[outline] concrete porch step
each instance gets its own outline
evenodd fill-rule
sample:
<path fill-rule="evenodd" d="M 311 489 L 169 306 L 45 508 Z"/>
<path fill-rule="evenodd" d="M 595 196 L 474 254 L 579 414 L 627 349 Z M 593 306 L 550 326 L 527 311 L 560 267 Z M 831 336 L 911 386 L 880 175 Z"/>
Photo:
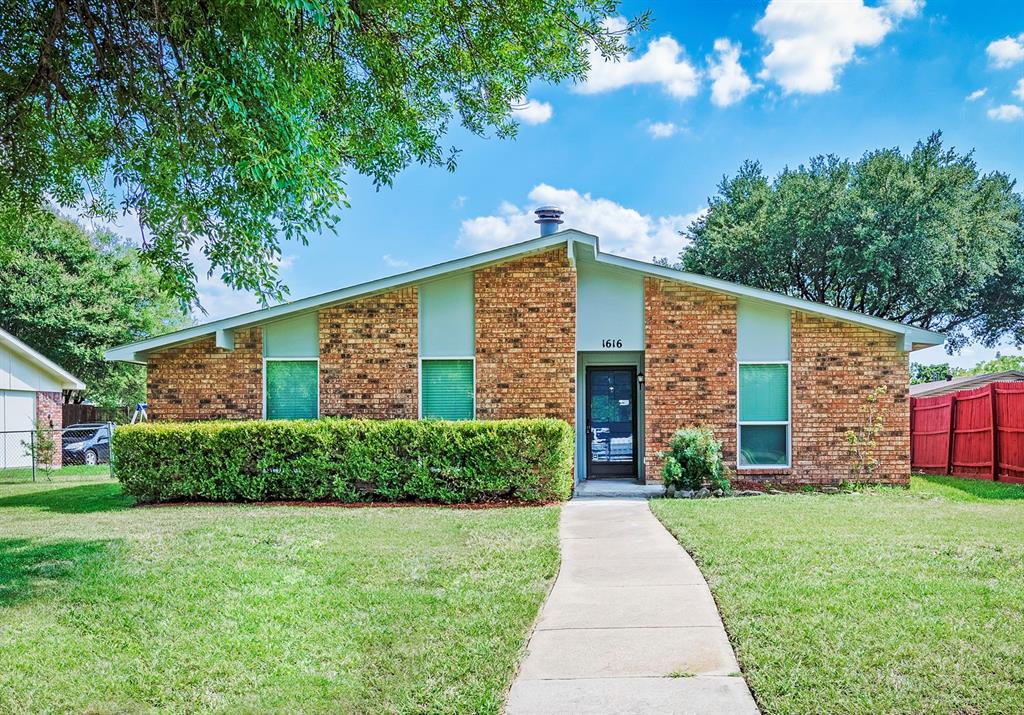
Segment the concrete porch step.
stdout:
<path fill-rule="evenodd" d="M 651 485 L 639 484 L 631 480 L 606 479 L 602 480 L 595 479 L 593 480 L 585 480 L 577 484 L 575 491 L 575 498 L 639 498 L 643 499 L 660 496 L 664 493 L 664 489 L 661 485 L 655 484 Z"/>

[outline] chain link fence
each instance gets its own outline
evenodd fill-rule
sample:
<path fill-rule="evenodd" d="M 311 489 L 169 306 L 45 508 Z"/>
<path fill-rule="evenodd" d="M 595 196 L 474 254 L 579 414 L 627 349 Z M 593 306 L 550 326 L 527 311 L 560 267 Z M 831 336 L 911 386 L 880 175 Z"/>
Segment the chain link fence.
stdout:
<path fill-rule="evenodd" d="M 73 480 L 94 479 L 107 479 L 112 476 L 110 442 L 114 424 L 98 424 L 76 425 L 62 429 L 42 429 L 18 431 L 0 431 L 0 483 L 17 483 L 59 479 Z"/>

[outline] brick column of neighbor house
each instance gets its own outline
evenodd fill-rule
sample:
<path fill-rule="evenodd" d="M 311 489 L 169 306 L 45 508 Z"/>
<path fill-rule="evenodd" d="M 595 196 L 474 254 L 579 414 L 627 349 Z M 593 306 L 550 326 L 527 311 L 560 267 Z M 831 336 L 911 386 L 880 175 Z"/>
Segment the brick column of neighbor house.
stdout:
<path fill-rule="evenodd" d="M 826 318 L 793 312 L 791 318 L 792 382 L 792 445 L 793 471 L 786 481 L 793 483 L 834 484 L 853 478 L 846 431 L 866 423 L 865 409 L 867 398 L 875 387 L 885 385 L 888 391 L 881 401 L 882 433 L 878 439 L 877 457 L 880 463 L 876 473 L 868 480 L 862 477 L 857 480 L 907 485 L 910 471 L 909 398 L 909 354 L 900 350 L 895 336 L 865 327 L 850 325 Z"/>
<path fill-rule="evenodd" d="M 235 348 L 231 350 L 216 348 L 213 337 L 160 351 L 150 357 L 147 369 L 147 385 L 148 415 L 152 420 L 258 419 L 262 417 L 262 332 L 258 327 L 235 331 Z"/>
<path fill-rule="evenodd" d="M 560 418 L 573 425 L 575 412 L 576 324 L 576 276 L 563 247 L 489 267 L 475 272 L 476 415 L 481 419 L 502 419 L 532 417 Z"/>
<path fill-rule="evenodd" d="M 722 442 L 725 460 L 735 467 L 737 390 L 736 377 L 736 298 L 676 282 L 647 277 L 645 281 L 645 465 L 647 482 L 660 482 L 662 461 L 656 454 L 666 449 L 671 435 L 683 426 L 708 425 Z"/>
<path fill-rule="evenodd" d="M 62 440 L 60 431 L 62 427 L 63 396 L 61 392 L 36 392 L 36 425 L 45 430 L 53 430 L 48 432 L 54 441 L 55 449 L 51 462 L 52 466 L 58 468 L 62 466 Z"/>
<path fill-rule="evenodd" d="M 321 310 L 319 315 L 320 347 L 320 408 L 322 416 L 362 417 L 379 419 L 400 418 L 415 419 L 418 415 L 418 295 L 415 286 L 361 299 Z"/>

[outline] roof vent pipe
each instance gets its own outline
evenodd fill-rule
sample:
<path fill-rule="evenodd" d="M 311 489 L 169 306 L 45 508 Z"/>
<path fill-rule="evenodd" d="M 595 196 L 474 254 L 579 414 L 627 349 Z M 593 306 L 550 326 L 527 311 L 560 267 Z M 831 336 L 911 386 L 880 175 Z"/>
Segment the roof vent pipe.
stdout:
<path fill-rule="evenodd" d="M 541 237 L 550 235 L 558 231 L 558 227 L 564 222 L 561 218 L 564 212 L 560 209 L 554 206 L 543 206 L 533 211 L 538 217 L 535 223 L 540 224 L 540 233 Z"/>

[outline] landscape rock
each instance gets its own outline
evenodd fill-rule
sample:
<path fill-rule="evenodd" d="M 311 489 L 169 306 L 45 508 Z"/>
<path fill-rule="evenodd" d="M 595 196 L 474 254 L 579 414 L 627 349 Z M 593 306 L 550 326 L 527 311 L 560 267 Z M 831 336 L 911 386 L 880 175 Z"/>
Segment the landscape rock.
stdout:
<path fill-rule="evenodd" d="M 781 490 L 775 489 L 771 489 L 766 492 L 770 495 L 780 495 L 785 494 L 785 492 Z"/>
<path fill-rule="evenodd" d="M 721 497 L 725 494 L 723 490 L 721 489 L 715 489 L 712 493 L 713 496 L 717 498 Z"/>
<path fill-rule="evenodd" d="M 711 496 L 711 492 L 705 487 L 702 488 L 693 494 L 693 498 L 701 499 L 704 498 L 708 498 Z"/>
<path fill-rule="evenodd" d="M 821 492 L 827 494 L 836 494 L 840 492 L 840 490 L 838 487 L 830 486 L 824 486 L 821 488 Z"/>
<path fill-rule="evenodd" d="M 750 496 L 760 496 L 765 493 L 757 490 L 739 490 L 741 491 L 734 492 L 735 496 L 745 497 Z"/>
<path fill-rule="evenodd" d="M 677 498 L 684 498 L 688 499 L 694 497 L 694 490 L 681 490 L 677 492 Z"/>

